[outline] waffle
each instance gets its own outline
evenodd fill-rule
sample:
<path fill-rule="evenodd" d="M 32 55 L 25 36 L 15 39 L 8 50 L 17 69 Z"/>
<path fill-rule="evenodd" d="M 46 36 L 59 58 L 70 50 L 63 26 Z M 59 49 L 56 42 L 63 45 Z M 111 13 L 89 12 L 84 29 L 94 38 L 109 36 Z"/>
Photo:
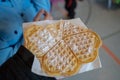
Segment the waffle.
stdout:
<path fill-rule="evenodd" d="M 47 29 L 51 34 L 52 36 L 58 38 L 56 39 L 60 38 L 61 39 L 62 38 L 63 26 L 62 21 L 60 21 L 60 22 L 52 24 L 50 24 L 46 27 L 46 31 Z"/>
<path fill-rule="evenodd" d="M 101 44 L 101 40 L 99 36 L 94 32 L 86 28 L 83 28 L 77 25 L 73 25 L 72 23 L 65 21 L 61 21 L 53 24 L 50 24 L 45 27 L 37 25 L 33 25 L 30 27 L 24 32 L 25 46 L 28 49 L 37 57 L 40 62 L 42 71 L 44 71 L 47 75 L 52 76 L 70 76 L 76 74 L 79 70 L 82 65 L 83 64 L 88 63 L 93 61 L 97 58 L 98 52 L 98 50 Z"/>
<path fill-rule="evenodd" d="M 81 32 L 85 32 L 87 29 L 88 28 L 84 28 L 78 25 L 74 25 L 68 21 L 62 23 L 63 25 L 63 38 L 67 37 L 68 36 L 72 36 L 70 35 L 76 34 Z"/>
<path fill-rule="evenodd" d="M 64 40 L 74 53 L 77 57 L 79 61 L 82 61 L 82 63 L 86 63 L 91 62 L 96 59 L 96 58 L 98 54 L 98 49 L 101 44 L 101 41 L 99 37 L 95 32 L 88 30 L 87 31 L 72 35 L 73 36 L 69 36 L 65 38 L 64 39 Z"/>
<path fill-rule="evenodd" d="M 60 23 L 55 23 L 57 24 L 51 24 L 49 25 L 45 28 L 44 28 L 41 26 L 37 25 L 33 25 L 28 28 L 24 33 L 25 43 L 25 47 L 28 49 L 34 54 L 38 57 L 41 57 L 51 48 L 62 38 L 62 31 L 61 33 L 62 29 Z"/>
<path fill-rule="evenodd" d="M 58 75 L 69 76 L 75 74 L 77 71 L 78 73 L 79 67 L 80 69 L 81 64 L 78 64 L 78 61 L 76 57 L 71 50 L 65 43 L 62 39 L 58 44 L 54 47 L 46 54 L 45 55 L 43 58 L 42 68 L 48 75 L 53 76 Z"/>

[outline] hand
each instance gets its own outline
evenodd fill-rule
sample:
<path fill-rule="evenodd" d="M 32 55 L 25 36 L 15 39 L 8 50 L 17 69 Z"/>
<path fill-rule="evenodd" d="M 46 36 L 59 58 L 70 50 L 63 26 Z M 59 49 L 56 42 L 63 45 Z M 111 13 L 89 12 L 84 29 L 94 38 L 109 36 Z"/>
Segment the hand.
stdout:
<path fill-rule="evenodd" d="M 43 16 L 44 14 L 44 19 L 42 20 L 49 20 L 53 19 L 51 15 L 49 14 L 51 13 L 49 13 L 42 9 L 42 10 L 39 11 L 35 17 L 33 21 L 40 21 L 42 19 L 40 18 L 42 14 Z"/>

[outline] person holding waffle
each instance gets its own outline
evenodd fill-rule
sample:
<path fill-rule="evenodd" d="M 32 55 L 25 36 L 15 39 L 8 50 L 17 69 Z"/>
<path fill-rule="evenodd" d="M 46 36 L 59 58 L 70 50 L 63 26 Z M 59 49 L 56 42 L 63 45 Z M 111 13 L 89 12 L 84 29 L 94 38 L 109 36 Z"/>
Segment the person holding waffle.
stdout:
<path fill-rule="evenodd" d="M 36 75 L 29 70 L 30 65 L 25 64 L 25 62 L 20 63 L 22 62 L 20 61 L 24 59 L 19 60 L 19 59 L 21 56 L 17 53 L 18 50 L 23 43 L 23 36 L 22 23 L 25 22 L 39 21 L 40 20 L 52 19 L 52 17 L 49 12 L 50 12 L 51 5 L 50 7 L 50 1 L 48 0 L 0 0 L 0 80 L 27 80 L 47 80 L 55 80 L 57 79 L 48 77 L 42 76 L 40 76 Z M 16 59 L 15 58 L 16 54 L 18 56 L 20 56 L 19 58 Z M 25 53 L 26 52 L 24 48 L 23 51 L 23 53 Z M 26 61 L 27 59 L 27 55 L 25 59 Z M 25 54 L 23 54 L 23 57 L 24 57 Z M 28 67 L 26 70 L 26 66 Z M 11 70 L 12 68 L 12 72 Z"/>

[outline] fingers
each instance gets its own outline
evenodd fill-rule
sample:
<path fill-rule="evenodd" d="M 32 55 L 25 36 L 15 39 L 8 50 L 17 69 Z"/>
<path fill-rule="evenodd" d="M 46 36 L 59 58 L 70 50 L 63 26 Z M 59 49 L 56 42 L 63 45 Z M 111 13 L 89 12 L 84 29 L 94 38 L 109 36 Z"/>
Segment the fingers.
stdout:
<path fill-rule="evenodd" d="M 35 17 L 33 21 L 39 21 L 40 19 L 40 17 L 43 13 L 44 15 L 44 10 L 43 9 L 39 11 Z"/>
<path fill-rule="evenodd" d="M 53 19 L 51 15 L 46 11 L 42 9 L 42 10 L 39 11 L 35 17 L 33 21 L 40 21 L 42 19 L 40 18 L 42 14 L 43 16 L 44 14 L 44 20 L 49 20 Z"/>
<path fill-rule="evenodd" d="M 44 20 L 49 20 L 53 19 L 51 15 L 49 13 L 45 11 L 44 16 Z"/>

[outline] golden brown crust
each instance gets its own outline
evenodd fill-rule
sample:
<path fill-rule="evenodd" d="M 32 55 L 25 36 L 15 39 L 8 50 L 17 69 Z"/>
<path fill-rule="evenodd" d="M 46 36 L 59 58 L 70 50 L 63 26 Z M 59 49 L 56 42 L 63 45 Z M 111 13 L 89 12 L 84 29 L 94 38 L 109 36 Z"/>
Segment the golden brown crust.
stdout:
<path fill-rule="evenodd" d="M 27 49 L 28 49 L 34 54 L 38 57 L 42 57 L 46 52 L 47 54 L 47 51 L 55 45 L 60 39 L 61 37 L 62 39 L 62 31 L 61 33 L 62 29 L 61 31 L 62 28 L 58 26 L 60 24 L 58 23 L 54 24 L 51 24 L 49 25 L 45 28 L 44 28 L 41 26 L 37 25 L 33 25 L 27 29 L 24 33 L 25 44 L 24 42 L 24 44 Z"/>
<path fill-rule="evenodd" d="M 33 25 L 31 26 L 27 29 L 26 30 L 24 33 L 24 38 L 25 42 L 24 40 L 24 46 L 28 49 L 34 54 L 38 57 L 39 56 L 40 58 L 43 54 L 38 48 L 38 46 L 34 43 L 35 42 L 30 40 L 33 40 L 33 37 L 30 36 L 35 35 L 36 37 L 38 36 L 34 34 L 39 30 L 40 31 L 41 31 L 45 28 L 41 27 L 43 26 Z"/>
<path fill-rule="evenodd" d="M 82 61 L 82 63 L 86 63 L 91 62 L 95 60 L 98 54 L 98 50 L 101 45 L 101 41 L 102 42 L 99 36 L 94 32 L 90 30 L 86 30 L 86 31 L 71 35 L 72 36 L 68 36 L 65 38 L 64 39 L 67 44 L 72 50 L 73 52 L 77 57 L 80 62 Z"/>
<path fill-rule="evenodd" d="M 69 76 L 74 74 L 77 73 L 81 65 L 82 64 L 78 64 L 78 61 L 76 57 L 69 48 L 64 42 L 65 41 L 61 41 L 57 44 L 56 45 L 56 46 L 51 49 L 47 54 L 45 54 L 42 61 L 43 61 L 42 66 L 42 68 L 48 75 L 53 76 L 58 76 L 62 75 L 65 76 Z"/>

